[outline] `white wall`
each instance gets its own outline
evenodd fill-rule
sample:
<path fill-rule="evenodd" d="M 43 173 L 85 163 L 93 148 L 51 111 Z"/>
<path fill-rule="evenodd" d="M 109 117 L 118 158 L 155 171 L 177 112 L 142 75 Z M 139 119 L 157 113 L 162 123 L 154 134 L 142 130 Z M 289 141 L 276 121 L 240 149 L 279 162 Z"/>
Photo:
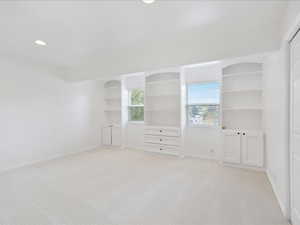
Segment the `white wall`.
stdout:
<path fill-rule="evenodd" d="M 185 129 L 185 136 L 184 141 L 185 145 L 184 150 L 184 155 L 210 159 L 219 159 L 221 150 L 221 132 L 219 127 L 188 127 L 188 125 Z M 221 69 L 219 63 L 210 64 L 198 66 L 186 67 L 184 71 L 186 83 L 200 82 L 211 81 L 215 80 L 220 81 L 221 79 Z"/>
<path fill-rule="evenodd" d="M 266 154 L 267 172 L 273 188 L 285 216 L 289 217 L 290 197 L 289 193 L 290 189 L 289 170 L 289 46 L 288 41 L 299 26 L 300 22 L 300 1 L 289 1 L 287 6 L 285 18 L 282 24 L 282 44 L 279 50 L 270 57 L 267 61 L 265 67 L 265 120 L 266 142 Z"/>
<path fill-rule="evenodd" d="M 0 171 L 51 158 L 90 149 L 100 145 L 101 136 L 100 131 L 101 119 L 103 118 L 102 105 L 103 101 L 102 94 L 102 85 L 98 82 L 67 83 L 57 78 L 50 73 L 36 66 L 28 65 L 18 62 L 11 62 L 0 59 L 0 76 L 1 80 L 0 85 L 0 135 L 1 139 L 0 144 Z"/>
<path fill-rule="evenodd" d="M 282 49 L 272 55 L 266 60 L 265 67 L 265 124 L 264 124 L 266 135 L 266 162 L 268 175 L 281 206 L 282 210 L 286 215 L 289 206 L 288 189 L 289 188 L 288 179 L 289 164 L 288 163 L 288 134 L 289 112 L 288 110 L 289 106 L 288 102 L 289 94 L 289 78 L 286 69 L 287 64 L 285 47 L 282 47 Z"/>

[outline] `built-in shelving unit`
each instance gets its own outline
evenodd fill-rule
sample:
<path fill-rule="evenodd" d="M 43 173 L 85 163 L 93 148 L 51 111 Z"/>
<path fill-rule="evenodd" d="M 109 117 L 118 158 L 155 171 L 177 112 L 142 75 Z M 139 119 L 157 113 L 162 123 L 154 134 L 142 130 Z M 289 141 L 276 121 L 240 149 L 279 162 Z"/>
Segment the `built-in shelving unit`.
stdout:
<path fill-rule="evenodd" d="M 106 121 L 108 125 L 120 125 L 121 123 L 121 82 L 117 80 L 111 80 L 113 81 L 109 81 L 104 84 L 104 88 L 105 94 L 104 92 L 105 98 L 105 108 L 104 110 L 106 118 Z"/>
<path fill-rule="evenodd" d="M 262 130 L 262 113 L 263 95 L 262 84 L 263 70 L 262 63 L 237 63 L 223 68 L 222 106 L 223 114 L 223 129 L 237 129 L 258 130 Z"/>
<path fill-rule="evenodd" d="M 169 71 L 165 72 L 150 73 L 146 78 L 145 81 L 145 131 L 144 141 L 145 149 L 154 152 L 178 155 L 180 151 L 181 141 L 181 109 L 180 105 L 181 95 L 181 88 L 180 72 Z"/>
<path fill-rule="evenodd" d="M 174 72 L 166 72 L 162 73 L 151 74 L 146 77 L 145 106 L 145 121 L 146 125 L 155 126 L 169 126 L 180 127 L 180 73 Z"/>
<path fill-rule="evenodd" d="M 243 62 L 229 65 L 223 68 L 222 97 L 222 113 L 223 143 L 223 162 L 226 163 L 233 164 L 245 167 L 254 167 L 259 168 L 263 167 L 264 161 L 263 136 L 262 126 L 263 114 L 263 87 L 262 83 L 263 79 L 263 64 L 259 62 Z"/>

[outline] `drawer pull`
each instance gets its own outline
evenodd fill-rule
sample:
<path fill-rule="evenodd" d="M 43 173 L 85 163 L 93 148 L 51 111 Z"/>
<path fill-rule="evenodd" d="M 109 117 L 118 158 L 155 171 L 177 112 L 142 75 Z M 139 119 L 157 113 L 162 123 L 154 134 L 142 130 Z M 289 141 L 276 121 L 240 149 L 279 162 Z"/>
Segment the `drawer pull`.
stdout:
<path fill-rule="evenodd" d="M 159 131 L 162 132 L 162 130 Z"/>
<path fill-rule="evenodd" d="M 162 139 L 159 140 L 162 141 Z"/>

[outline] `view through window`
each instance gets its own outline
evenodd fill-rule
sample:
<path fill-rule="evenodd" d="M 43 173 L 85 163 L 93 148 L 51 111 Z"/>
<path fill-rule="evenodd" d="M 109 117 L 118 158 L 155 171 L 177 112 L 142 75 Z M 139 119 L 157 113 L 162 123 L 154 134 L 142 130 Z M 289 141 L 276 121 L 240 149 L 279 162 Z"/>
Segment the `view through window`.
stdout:
<path fill-rule="evenodd" d="M 220 88 L 220 84 L 217 82 L 207 82 L 203 83 L 193 83 L 187 85 L 187 120 L 189 125 L 192 126 L 206 125 L 207 126 L 215 126 L 219 124 L 219 120 Z"/>
<path fill-rule="evenodd" d="M 128 109 L 129 121 L 144 121 L 144 90 L 142 89 L 137 88 L 129 91 L 129 104 Z"/>

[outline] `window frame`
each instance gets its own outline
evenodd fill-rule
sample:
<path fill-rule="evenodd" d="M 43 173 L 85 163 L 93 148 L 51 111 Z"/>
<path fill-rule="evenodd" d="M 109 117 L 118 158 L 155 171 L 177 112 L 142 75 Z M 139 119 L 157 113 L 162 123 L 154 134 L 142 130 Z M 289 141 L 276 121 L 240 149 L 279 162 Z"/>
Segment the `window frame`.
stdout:
<path fill-rule="evenodd" d="M 127 108 L 128 118 L 127 118 L 129 123 L 144 123 L 145 119 L 145 89 L 143 88 L 130 88 L 132 89 L 128 89 L 128 104 Z M 131 94 L 133 90 L 136 90 L 134 89 L 138 89 L 143 91 L 144 93 L 144 104 L 135 105 L 131 104 Z M 132 120 L 130 119 L 131 117 L 130 111 L 131 113 L 130 109 L 133 108 L 143 108 L 143 120 Z"/>
<path fill-rule="evenodd" d="M 217 80 L 208 80 L 204 81 L 195 81 L 186 83 L 186 104 L 185 108 L 186 112 L 186 126 L 192 128 L 219 128 L 221 125 L 221 105 L 222 97 L 221 95 L 222 85 L 221 81 Z M 190 85 L 197 84 L 206 84 L 209 83 L 218 83 L 219 85 L 219 92 L 220 90 L 219 99 L 219 104 L 213 103 L 197 103 L 189 104 L 189 96 L 188 94 L 189 90 L 188 86 Z M 218 116 L 217 119 L 218 119 L 217 123 L 213 125 L 205 124 L 190 124 L 189 119 L 189 106 L 194 106 L 192 105 L 203 106 L 218 106 L 219 108 Z"/>

